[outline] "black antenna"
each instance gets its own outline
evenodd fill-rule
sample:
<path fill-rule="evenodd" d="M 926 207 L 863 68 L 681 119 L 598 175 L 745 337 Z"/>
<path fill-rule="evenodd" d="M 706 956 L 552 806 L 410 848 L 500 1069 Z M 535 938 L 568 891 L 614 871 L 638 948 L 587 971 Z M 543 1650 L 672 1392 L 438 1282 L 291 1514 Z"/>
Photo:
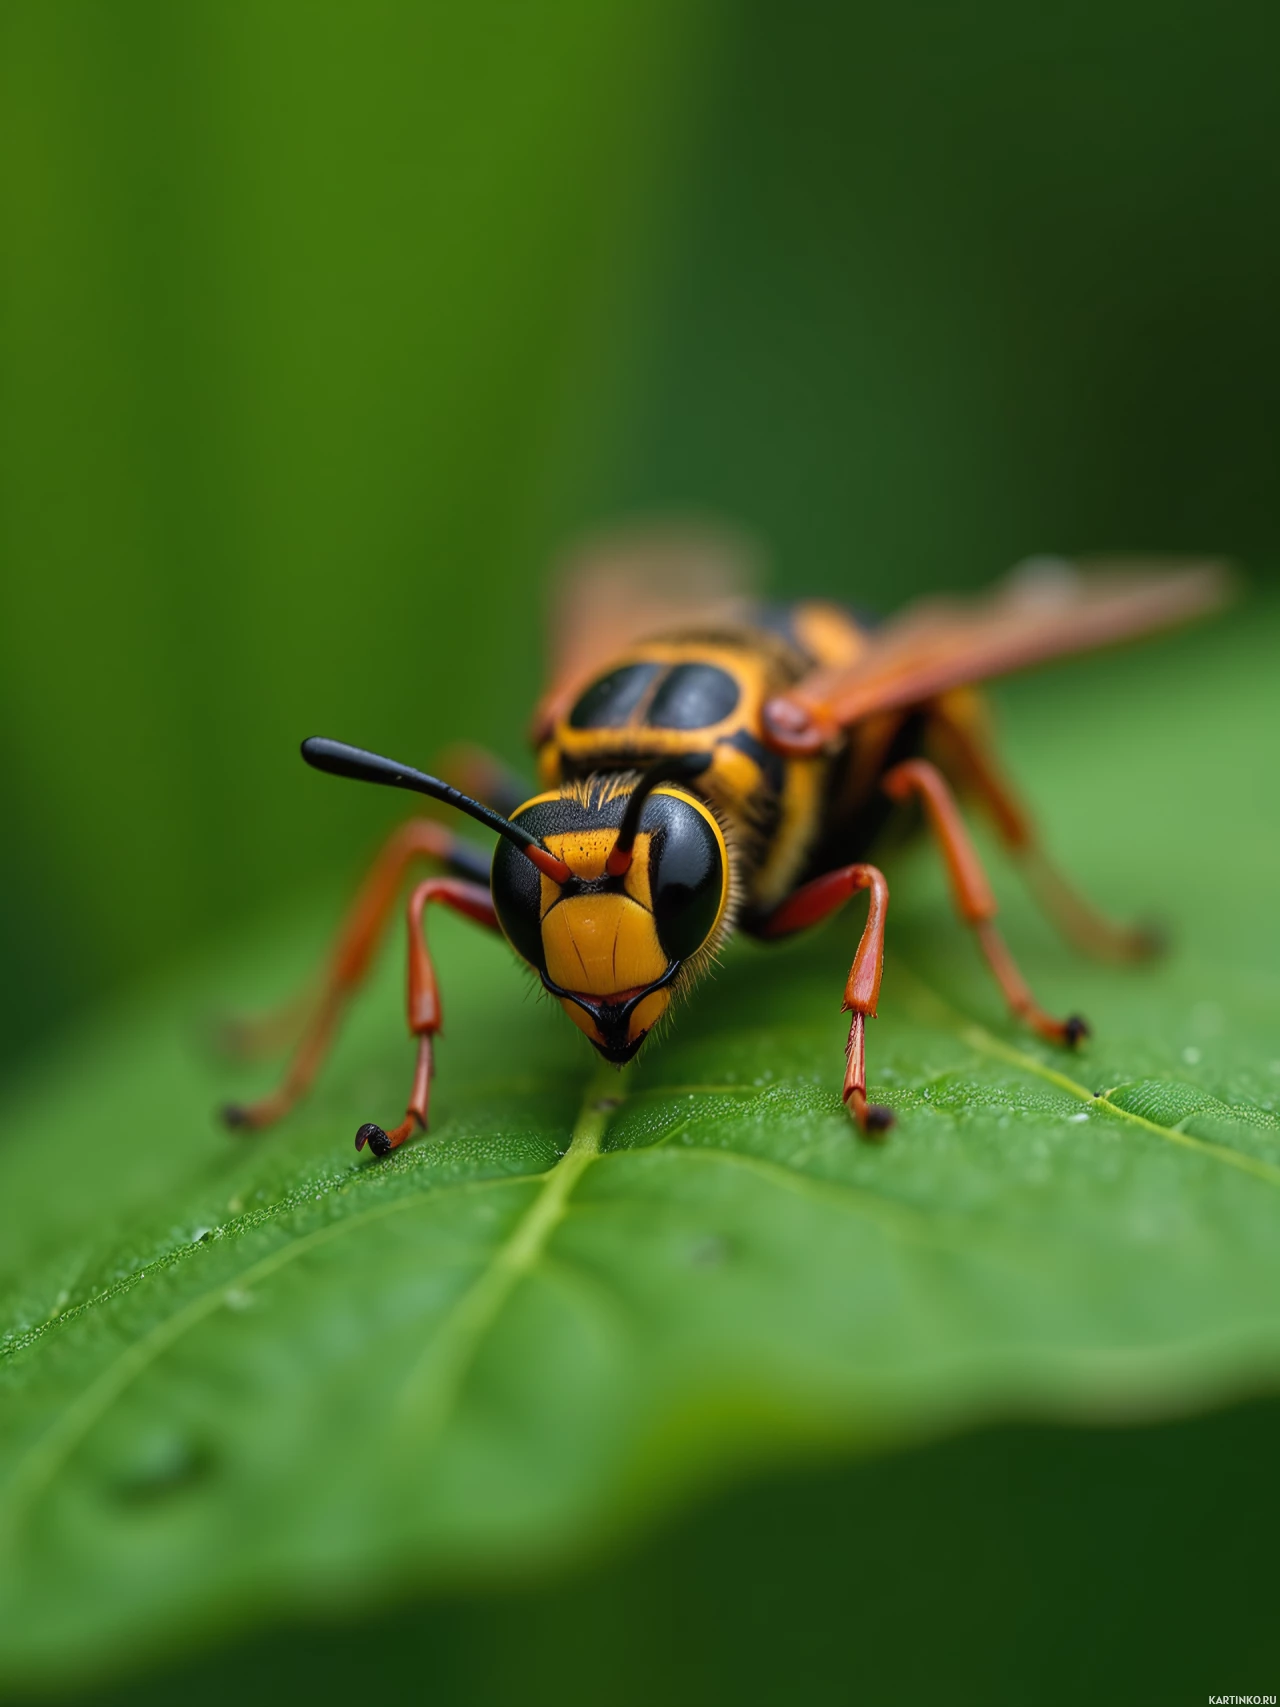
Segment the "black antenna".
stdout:
<path fill-rule="evenodd" d="M 644 772 L 629 799 L 623 815 L 616 842 L 606 861 L 606 871 L 611 876 L 621 876 L 629 869 L 632 859 L 633 847 L 645 801 L 654 788 L 663 783 L 688 781 L 706 771 L 713 762 L 713 755 L 708 751 L 670 756 L 660 759 Z"/>
<path fill-rule="evenodd" d="M 439 779 L 366 750 L 327 738 L 311 737 L 301 743 L 301 755 L 314 768 L 338 776 L 400 788 L 424 794 L 460 810 L 513 843 L 545 874 L 557 883 L 564 883 L 571 875 L 569 867 L 518 826 L 496 812 Z"/>

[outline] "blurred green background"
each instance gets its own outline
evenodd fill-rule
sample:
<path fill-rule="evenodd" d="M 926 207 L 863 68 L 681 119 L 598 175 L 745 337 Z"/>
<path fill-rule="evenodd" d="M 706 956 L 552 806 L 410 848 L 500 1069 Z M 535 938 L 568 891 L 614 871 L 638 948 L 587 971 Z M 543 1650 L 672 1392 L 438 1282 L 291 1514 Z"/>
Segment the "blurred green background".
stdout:
<path fill-rule="evenodd" d="M 45 1033 L 329 873 L 352 870 L 397 806 L 316 783 L 295 756 L 300 735 L 327 731 L 421 761 L 463 736 L 520 758 L 524 717 L 538 683 L 543 577 L 562 541 L 622 512 L 697 509 L 744 522 L 767 543 L 777 591 L 823 591 L 886 607 L 924 587 L 980 584 L 1030 552 L 1109 548 L 1229 551 L 1262 583 L 1280 558 L 1280 246 L 1275 7 L 1264 0 L 1090 0 L 1067 6 L 555 0 L 544 4 L 52 4 L 8 7 L 0 49 L 6 231 L 0 688 L 7 832 L 0 839 L 0 1060 L 20 1071 Z"/>
<path fill-rule="evenodd" d="M 1090 0 L 1067 8 L 730 4 L 146 4 L 10 6 L 2 45 L 7 309 L 3 328 L 5 560 L 0 655 L 7 832 L 0 844 L 0 907 L 8 954 L 0 1045 L 11 1056 L 83 1004 L 260 910 L 313 875 L 354 864 L 395 804 L 316 785 L 295 756 L 300 735 L 326 729 L 426 762 L 438 745 L 467 735 L 518 756 L 538 666 L 542 575 L 563 539 L 620 511 L 694 507 L 746 522 L 769 546 L 778 588 L 842 592 L 884 606 L 924 585 L 981 583 L 1030 551 L 1120 547 L 1229 550 L 1261 570 L 1276 556 L 1280 407 L 1280 152 L 1274 116 L 1275 7 Z"/>

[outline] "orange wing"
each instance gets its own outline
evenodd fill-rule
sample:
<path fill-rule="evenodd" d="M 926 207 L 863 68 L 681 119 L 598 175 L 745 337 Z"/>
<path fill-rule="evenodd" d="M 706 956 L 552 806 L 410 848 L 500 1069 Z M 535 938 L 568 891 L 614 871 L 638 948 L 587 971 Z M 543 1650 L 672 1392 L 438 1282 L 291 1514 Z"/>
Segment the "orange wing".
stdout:
<path fill-rule="evenodd" d="M 756 553 L 747 538 L 689 521 L 638 525 L 635 529 L 589 540 L 571 553 L 553 582 L 550 637 L 550 684 L 535 713 L 531 733 L 535 744 L 541 741 L 594 675 L 634 643 L 665 630 L 711 626 L 743 620 L 750 607 L 750 590 L 755 580 Z"/>
<path fill-rule="evenodd" d="M 910 607 L 875 633 L 859 660 L 843 670 L 819 670 L 765 706 L 765 732 L 770 745 L 789 755 L 813 753 L 854 723 L 873 713 L 920 704 L 954 688 L 1016 671 L 1064 655 L 1107 646 L 1195 619 L 1224 605 L 1232 584 L 1224 565 L 1208 562 L 1165 563 L 1159 568 L 1130 559 L 1096 563 L 1088 572 L 1056 559 L 1033 560 L 987 597 L 968 601 L 932 599 Z"/>

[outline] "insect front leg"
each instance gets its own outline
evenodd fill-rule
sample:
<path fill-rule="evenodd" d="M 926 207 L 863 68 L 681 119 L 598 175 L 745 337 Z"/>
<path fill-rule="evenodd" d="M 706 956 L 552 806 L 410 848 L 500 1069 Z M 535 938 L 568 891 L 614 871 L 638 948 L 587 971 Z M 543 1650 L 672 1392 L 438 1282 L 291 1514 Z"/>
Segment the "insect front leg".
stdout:
<path fill-rule="evenodd" d="M 500 930 L 489 887 L 444 876 L 423 880 L 411 894 L 408 905 L 408 991 L 407 1014 L 410 1032 L 418 1041 L 414 1079 L 404 1121 L 390 1132 L 373 1122 L 361 1125 L 354 1140 L 357 1150 L 367 1144 L 375 1156 L 385 1156 L 416 1132 L 427 1129 L 430 1087 L 434 1069 L 433 1040 L 441 1028 L 442 1018 L 436 976 L 424 935 L 423 916 L 427 904 L 436 902 L 496 932 Z"/>
<path fill-rule="evenodd" d="M 927 760 L 910 759 L 894 767 L 882 778 L 882 787 L 892 800 L 901 802 L 915 796 L 924 807 L 927 821 L 944 857 L 956 909 L 972 930 L 1013 1014 L 1051 1042 L 1076 1046 L 1089 1030 L 1085 1021 L 1075 1014 L 1064 1020 L 1055 1019 L 1038 1006 L 994 922 L 998 910 L 990 885 L 948 784 L 935 766 Z"/>
<path fill-rule="evenodd" d="M 865 1026 L 867 1017 L 875 1017 L 883 968 L 885 921 L 888 903 L 888 884 L 877 866 L 852 864 L 816 878 L 791 894 L 760 927 L 761 935 L 772 940 L 821 921 L 861 889 L 869 892 L 868 914 L 845 988 L 843 1010 L 852 1014 L 847 1044 L 843 1099 L 861 1134 L 868 1139 L 879 1139 L 895 1121 L 891 1109 L 866 1101 Z"/>
<path fill-rule="evenodd" d="M 1082 951 L 1104 961 L 1128 963 L 1152 957 L 1164 947 L 1161 931 L 1146 925 L 1126 926 L 1113 921 L 1082 896 L 1047 857 L 1029 812 L 999 759 L 985 716 L 983 702 L 968 692 L 943 697 L 931 722 L 957 773 L 957 781 L 971 788 L 975 797 L 986 809 L 1005 848 L 1019 864 L 1034 895 L 1063 937 Z"/>
<path fill-rule="evenodd" d="M 481 882 L 487 877 L 488 857 L 443 826 L 427 819 L 414 819 L 398 828 L 384 845 L 364 881 L 339 932 L 317 1000 L 291 1003 L 284 1011 L 286 1016 L 300 1015 L 304 1019 L 303 1032 L 281 1086 L 254 1104 L 226 1106 L 222 1115 L 229 1125 L 242 1129 L 263 1129 L 284 1115 L 311 1085 L 326 1055 L 344 1008 L 366 975 L 411 864 L 426 857 L 443 862 L 465 878 Z M 281 1028 L 281 1018 L 272 1015 L 263 1020 L 238 1023 L 244 1042 L 237 1052 L 254 1053 L 254 1044 Z"/>

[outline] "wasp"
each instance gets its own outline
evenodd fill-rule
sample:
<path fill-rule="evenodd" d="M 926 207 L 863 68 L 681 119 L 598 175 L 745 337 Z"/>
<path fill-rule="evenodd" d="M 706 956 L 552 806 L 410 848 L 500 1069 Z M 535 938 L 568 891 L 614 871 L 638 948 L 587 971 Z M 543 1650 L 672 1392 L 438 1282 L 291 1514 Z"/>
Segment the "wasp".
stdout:
<path fill-rule="evenodd" d="M 713 535 L 653 535 L 616 540 L 588 552 L 564 580 L 551 680 L 531 726 L 541 787 L 529 796 L 497 763 L 472 754 L 458 768 L 466 788 L 338 740 L 308 738 L 301 756 L 319 771 L 416 792 L 457 810 L 498 835 L 491 857 L 432 816 L 409 820 L 386 843 L 352 906 L 283 1083 L 261 1102 L 224 1111 L 231 1124 L 259 1129 L 282 1115 L 314 1080 L 345 1005 L 365 975 L 413 864 L 441 866 L 408 895 L 408 1026 L 417 1048 L 406 1118 L 390 1130 L 369 1121 L 356 1131 L 355 1146 L 384 1157 L 426 1126 L 442 1002 L 423 926 L 427 907 L 439 904 L 502 936 L 605 1061 L 627 1063 L 708 970 L 734 931 L 772 942 L 819 923 L 863 890 L 869 902 L 842 999 L 850 1018 L 841 1094 L 857 1130 L 868 1139 L 884 1135 L 894 1115 L 867 1097 L 866 1022 L 877 1014 L 890 888 L 874 857 L 914 826 L 930 833 L 944 861 L 953 900 L 1015 1018 L 1052 1043 L 1074 1048 L 1089 1031 L 1080 1016 L 1054 1017 L 1037 1003 L 996 925 L 997 902 L 966 825 L 960 799 L 984 809 L 1062 933 L 1095 955 L 1129 961 L 1153 951 L 1151 933 L 1114 924 L 1080 896 L 1047 860 L 1019 796 L 999 765 L 978 683 L 1057 657 L 1127 640 L 1202 616 L 1223 603 L 1228 580 L 1216 564 L 1079 569 L 1044 559 L 979 598 L 926 600 L 879 624 L 826 600 L 770 606 L 745 592 L 730 546 Z"/>

